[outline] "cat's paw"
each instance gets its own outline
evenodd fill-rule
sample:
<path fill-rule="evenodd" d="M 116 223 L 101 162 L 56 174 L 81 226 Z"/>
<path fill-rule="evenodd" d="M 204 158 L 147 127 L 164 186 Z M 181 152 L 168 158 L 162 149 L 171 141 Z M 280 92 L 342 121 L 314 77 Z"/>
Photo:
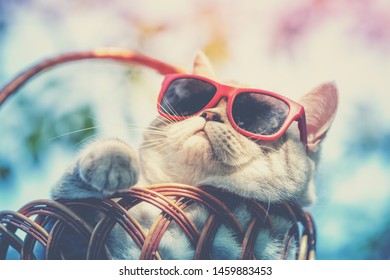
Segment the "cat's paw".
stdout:
<path fill-rule="evenodd" d="M 80 178 L 91 187 L 105 196 L 109 196 L 120 190 L 128 188 L 137 183 L 139 171 L 137 159 L 134 150 L 126 144 L 119 140 L 113 139 L 95 143 L 87 148 L 81 155 L 79 159 L 78 166 Z"/>

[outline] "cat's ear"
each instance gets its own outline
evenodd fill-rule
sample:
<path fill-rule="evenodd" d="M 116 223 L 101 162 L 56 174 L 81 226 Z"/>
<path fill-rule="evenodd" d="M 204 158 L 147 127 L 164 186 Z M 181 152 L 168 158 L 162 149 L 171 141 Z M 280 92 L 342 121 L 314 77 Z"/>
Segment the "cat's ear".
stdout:
<path fill-rule="evenodd" d="M 193 74 L 206 77 L 210 79 L 215 80 L 216 76 L 213 68 L 208 58 L 202 51 L 198 51 L 195 57 L 193 68 Z"/>
<path fill-rule="evenodd" d="M 314 152 L 318 151 L 320 142 L 325 136 L 332 123 L 335 116 L 338 104 L 338 91 L 334 82 L 330 82 L 321 85 L 313 90 L 302 98 L 300 103 L 304 106 L 306 115 L 308 148 L 309 152 Z"/>

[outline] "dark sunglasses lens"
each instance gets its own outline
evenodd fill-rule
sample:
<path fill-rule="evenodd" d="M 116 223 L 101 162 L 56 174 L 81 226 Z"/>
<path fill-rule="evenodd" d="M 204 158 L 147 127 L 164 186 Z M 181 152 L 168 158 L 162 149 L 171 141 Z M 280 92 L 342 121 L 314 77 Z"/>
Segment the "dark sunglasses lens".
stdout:
<path fill-rule="evenodd" d="M 242 93 L 236 96 L 233 104 L 232 111 L 233 118 L 235 122 L 241 129 L 259 135 L 272 135 L 278 132 L 286 119 L 289 112 L 289 106 L 283 101 L 274 97 L 257 93 Z"/>
<path fill-rule="evenodd" d="M 165 93 L 161 102 L 161 108 L 162 112 L 170 115 L 177 116 L 190 116 L 195 114 L 201 111 L 211 100 L 214 96 L 217 90 L 215 86 L 205 81 L 197 79 L 191 78 L 180 78 L 173 81 L 168 87 Z"/>

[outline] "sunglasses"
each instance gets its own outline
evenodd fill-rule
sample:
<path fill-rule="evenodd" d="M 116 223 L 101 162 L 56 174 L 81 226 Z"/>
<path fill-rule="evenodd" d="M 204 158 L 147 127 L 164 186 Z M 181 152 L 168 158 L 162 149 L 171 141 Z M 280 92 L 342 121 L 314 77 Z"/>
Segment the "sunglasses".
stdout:
<path fill-rule="evenodd" d="M 233 128 L 243 135 L 251 139 L 269 141 L 277 139 L 284 134 L 293 121 L 297 121 L 300 132 L 300 139 L 306 147 L 307 138 L 305 115 L 303 106 L 285 97 L 275 93 L 263 90 L 246 88 L 242 88 L 221 84 L 201 76 L 186 74 L 170 74 L 165 76 L 158 99 L 158 111 L 161 116 L 168 119 L 179 121 L 194 116 L 199 115 L 206 118 L 205 112 L 209 109 L 215 107 L 223 97 L 227 98 L 227 116 Z"/>

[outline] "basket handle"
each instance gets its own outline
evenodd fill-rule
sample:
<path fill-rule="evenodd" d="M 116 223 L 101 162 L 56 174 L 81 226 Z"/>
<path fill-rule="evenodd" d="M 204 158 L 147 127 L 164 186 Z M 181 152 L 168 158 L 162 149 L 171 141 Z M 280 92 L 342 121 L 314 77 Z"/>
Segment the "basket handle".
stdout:
<path fill-rule="evenodd" d="M 125 49 L 115 48 L 99 48 L 88 51 L 74 52 L 62 54 L 49 58 L 47 58 L 29 67 L 20 73 L 0 90 L 0 106 L 4 103 L 6 99 L 32 78 L 43 71 L 64 63 L 75 61 L 92 59 L 109 60 L 130 64 L 137 64 L 151 68 L 163 75 L 175 73 L 185 73 L 183 69 L 171 65 L 150 57 L 134 51 Z"/>

